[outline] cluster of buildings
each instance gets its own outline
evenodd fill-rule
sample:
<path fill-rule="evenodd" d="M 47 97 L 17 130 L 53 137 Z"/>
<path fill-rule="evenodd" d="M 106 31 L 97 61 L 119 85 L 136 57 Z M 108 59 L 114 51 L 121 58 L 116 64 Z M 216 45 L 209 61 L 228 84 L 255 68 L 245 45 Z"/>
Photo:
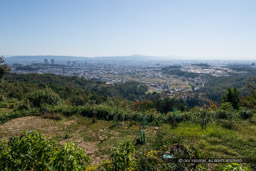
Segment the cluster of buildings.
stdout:
<path fill-rule="evenodd" d="M 235 73 L 235 71 L 231 69 L 222 67 L 210 67 L 204 68 L 199 66 L 195 66 L 191 65 L 193 66 L 184 66 L 180 69 L 185 72 L 186 72 L 202 74 L 208 74 L 215 77 L 229 76 L 231 73 Z"/>
<path fill-rule="evenodd" d="M 47 65 L 52 64 L 50 65 L 55 65 L 55 59 L 49 59 L 51 60 L 47 59 L 44 59 L 44 64 Z M 77 61 L 66 61 L 66 65 L 70 66 L 74 66 L 77 65 Z"/>
<path fill-rule="evenodd" d="M 187 78 L 175 75 L 169 75 L 162 72 L 162 66 L 158 65 L 145 65 L 145 63 L 139 64 L 132 64 L 113 62 L 91 61 L 82 62 L 76 61 L 67 61 L 61 64 L 56 64 L 54 59 L 44 59 L 44 63 L 38 64 L 33 64 L 28 67 L 33 67 L 33 70 L 18 70 L 13 67 L 12 72 L 19 73 L 35 73 L 42 74 L 47 73 L 66 76 L 76 76 L 88 79 L 93 79 L 102 81 L 108 84 L 113 84 L 121 82 L 134 81 L 140 82 L 146 84 L 151 90 L 156 91 L 164 91 L 169 93 L 169 95 L 174 95 L 180 92 L 183 92 L 197 90 L 201 87 L 204 87 L 204 81 L 202 81 L 200 77 L 192 78 Z M 227 76 L 231 73 L 234 73 L 234 71 L 228 68 L 216 67 L 203 68 L 199 66 L 185 65 L 181 67 L 181 71 L 188 72 L 204 74 L 209 74 L 216 77 L 223 76 Z"/>
<path fill-rule="evenodd" d="M 50 62 L 51 65 L 54 65 L 55 64 L 55 60 L 53 59 L 51 59 Z M 44 64 L 48 65 L 49 64 L 48 59 L 44 59 Z"/>

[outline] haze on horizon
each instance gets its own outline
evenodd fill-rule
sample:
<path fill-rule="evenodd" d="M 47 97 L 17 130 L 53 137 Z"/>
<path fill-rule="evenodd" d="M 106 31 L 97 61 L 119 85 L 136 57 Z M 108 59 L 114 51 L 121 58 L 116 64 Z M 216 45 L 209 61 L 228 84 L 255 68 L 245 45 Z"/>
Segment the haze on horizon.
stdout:
<path fill-rule="evenodd" d="M 131 0 L 127 1 L 117 0 L 78 0 L 74 1 L 62 0 L 57 0 L 53 1 L 49 0 L 0 0 L 0 19 L 1 23 L 0 32 L 0 55 L 63 55 L 92 57 L 99 56 L 126 56 L 134 54 L 139 54 L 157 56 L 178 56 L 189 59 L 239 59 L 256 60 L 256 1 L 252 0 L 216 0 L 212 1 L 198 0 Z"/>

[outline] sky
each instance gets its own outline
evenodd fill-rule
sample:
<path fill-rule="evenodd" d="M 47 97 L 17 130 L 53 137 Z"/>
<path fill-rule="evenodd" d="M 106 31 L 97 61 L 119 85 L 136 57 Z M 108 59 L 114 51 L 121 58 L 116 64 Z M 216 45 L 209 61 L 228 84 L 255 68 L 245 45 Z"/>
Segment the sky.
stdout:
<path fill-rule="evenodd" d="M 243 59 L 256 60 L 256 0 L 0 0 L 0 55 L 64 55 L 94 57 L 97 56 L 126 56 L 134 54 L 139 54 L 156 56 L 177 57 L 189 59 Z"/>

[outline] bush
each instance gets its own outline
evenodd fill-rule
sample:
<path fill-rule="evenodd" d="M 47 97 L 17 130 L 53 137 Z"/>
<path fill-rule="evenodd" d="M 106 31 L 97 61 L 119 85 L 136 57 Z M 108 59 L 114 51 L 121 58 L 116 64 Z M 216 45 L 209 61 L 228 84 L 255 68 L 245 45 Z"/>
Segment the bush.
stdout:
<path fill-rule="evenodd" d="M 238 113 L 235 111 L 223 110 L 221 109 L 217 111 L 217 118 L 220 119 L 226 119 L 231 120 L 239 118 L 238 117 Z"/>
<path fill-rule="evenodd" d="M 46 138 L 42 136 L 40 132 L 36 131 L 28 131 L 19 136 L 15 136 L 10 138 L 7 148 L 1 151 L 0 156 L 0 170 L 81 170 L 86 168 L 90 162 L 90 158 L 85 155 L 84 151 L 80 148 L 69 142 L 63 147 L 59 146 L 53 141 Z"/>
<path fill-rule="evenodd" d="M 85 103 L 85 101 L 83 97 L 79 96 L 74 96 L 76 97 L 72 97 L 70 100 L 70 103 L 74 106 L 83 106 Z"/>
<path fill-rule="evenodd" d="M 152 145 L 153 149 L 158 150 L 162 149 L 163 148 L 167 145 L 168 145 L 169 142 L 168 141 L 165 137 L 166 135 L 166 133 L 162 132 L 159 130 L 158 130 L 155 137 L 152 142 Z"/>
<path fill-rule="evenodd" d="M 173 157 L 175 159 L 192 159 L 199 158 L 199 154 L 197 150 L 192 146 L 188 146 L 183 144 L 176 143 L 178 144 L 173 144 L 170 149 L 170 153 Z M 194 168 L 199 164 L 197 163 L 186 164 L 184 163 L 173 163 L 173 169 L 171 170 L 192 170 L 192 168 Z"/>
<path fill-rule="evenodd" d="M 230 129 L 231 130 L 232 129 L 236 129 L 237 127 L 235 123 L 231 121 L 223 120 L 219 121 L 219 122 L 223 128 Z"/>
<path fill-rule="evenodd" d="M 77 114 L 79 114 L 77 115 L 81 114 L 81 108 L 80 107 L 72 106 L 63 106 L 62 111 L 61 111 L 63 115 L 67 116 L 67 117 Z"/>
<path fill-rule="evenodd" d="M 247 110 L 243 108 L 243 109 L 239 111 L 239 114 L 242 119 L 246 120 L 247 119 L 251 119 L 253 116 L 253 112 L 250 110 L 249 109 Z"/>
<path fill-rule="evenodd" d="M 152 150 L 145 153 L 138 151 L 136 154 L 136 167 L 135 165 L 136 170 L 168 170 L 165 168 L 165 164 L 163 160 L 160 152 L 158 151 Z"/>
<path fill-rule="evenodd" d="M 236 171 L 234 170 L 243 171 L 248 171 L 249 169 L 248 168 L 241 165 L 242 164 L 234 163 L 230 163 L 232 164 L 227 164 L 223 167 L 222 168 L 223 171 Z"/>
<path fill-rule="evenodd" d="M 127 141 L 128 142 L 120 143 L 118 147 L 113 149 L 113 153 L 111 155 L 111 161 L 108 165 L 107 164 L 105 169 L 110 170 L 129 170 L 134 168 L 135 164 L 135 160 L 134 156 L 135 148 L 132 144 L 131 142 Z"/>
<path fill-rule="evenodd" d="M 83 149 L 79 147 L 77 147 L 74 143 L 68 142 L 64 145 L 64 147 L 58 150 L 55 154 L 53 162 L 53 170 L 83 170 L 90 165 L 90 157 L 86 155 L 85 154 Z"/>
<path fill-rule="evenodd" d="M 5 122 L 12 119 L 26 116 L 36 116 L 40 114 L 38 108 L 33 108 L 29 110 L 24 110 L 26 109 L 14 111 L 12 113 L 8 113 L 0 115 L 0 122 Z"/>
<path fill-rule="evenodd" d="M 8 108 L 8 103 L 6 102 L 1 102 L 0 104 L 0 108 Z"/>
<path fill-rule="evenodd" d="M 15 109 L 15 111 L 18 110 L 29 110 L 30 109 L 30 105 L 28 100 L 24 100 L 20 101 L 17 105 Z"/>
<path fill-rule="evenodd" d="M 30 101 L 32 106 L 35 107 L 39 107 L 41 108 L 45 106 L 46 105 L 58 105 L 60 103 L 60 99 L 59 95 L 55 93 L 52 89 L 48 88 L 44 89 L 46 90 L 40 90 L 33 93 L 28 96 L 28 100 Z"/>

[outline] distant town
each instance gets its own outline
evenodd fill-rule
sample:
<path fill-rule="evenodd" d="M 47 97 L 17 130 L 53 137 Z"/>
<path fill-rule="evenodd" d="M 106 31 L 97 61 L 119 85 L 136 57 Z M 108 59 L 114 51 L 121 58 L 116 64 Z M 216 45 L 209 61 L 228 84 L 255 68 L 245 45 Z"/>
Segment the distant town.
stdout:
<path fill-rule="evenodd" d="M 87 79 L 92 79 L 102 81 L 108 84 L 115 84 L 120 82 L 135 81 L 146 84 L 149 88 L 148 94 L 149 93 L 166 91 L 170 96 L 172 96 L 180 92 L 184 92 L 197 90 L 204 86 L 205 82 L 200 75 L 206 75 L 214 77 L 226 77 L 233 73 L 246 74 L 246 72 L 238 72 L 226 67 L 223 63 L 207 64 L 194 64 L 191 62 L 184 62 L 148 60 L 110 60 L 71 60 L 59 60 L 46 58 L 39 61 L 29 64 L 15 63 L 11 64 L 11 72 L 19 74 L 35 73 L 40 74 L 46 74 L 44 73 L 68 76 L 76 76 Z M 167 66 L 178 66 L 180 72 L 192 74 L 198 74 L 192 77 L 165 72 L 163 68 L 169 67 Z"/>

